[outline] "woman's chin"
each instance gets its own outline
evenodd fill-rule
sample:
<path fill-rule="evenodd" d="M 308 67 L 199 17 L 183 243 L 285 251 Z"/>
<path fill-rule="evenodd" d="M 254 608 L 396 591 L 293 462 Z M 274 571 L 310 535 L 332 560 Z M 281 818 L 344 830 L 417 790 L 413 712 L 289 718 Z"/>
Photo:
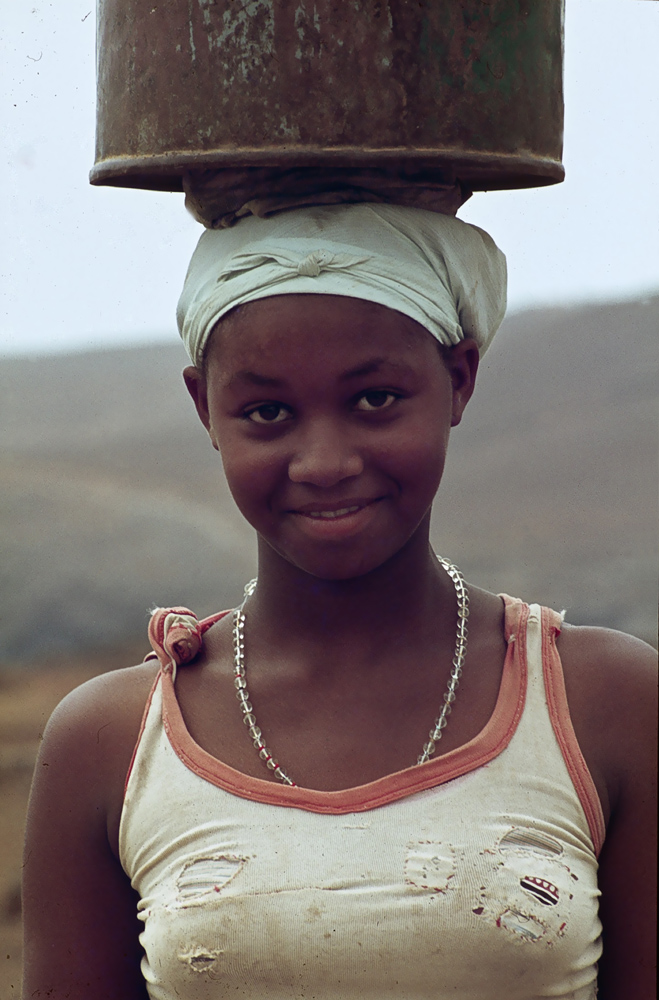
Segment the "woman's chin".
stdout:
<path fill-rule="evenodd" d="M 259 572 L 281 572 L 285 563 L 289 572 L 291 568 L 314 578 L 331 582 L 347 582 L 367 576 L 387 564 L 409 546 L 411 538 L 393 539 L 373 539 L 371 544 L 358 544 L 354 538 L 318 540 L 318 544 L 293 546 L 276 544 L 262 537 L 259 549 Z"/>

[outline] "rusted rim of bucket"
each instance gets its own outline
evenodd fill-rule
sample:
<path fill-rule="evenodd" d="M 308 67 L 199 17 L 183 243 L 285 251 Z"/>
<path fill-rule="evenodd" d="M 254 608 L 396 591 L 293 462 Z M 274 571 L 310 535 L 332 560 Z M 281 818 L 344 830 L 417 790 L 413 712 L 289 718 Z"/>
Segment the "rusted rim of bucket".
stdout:
<path fill-rule="evenodd" d="M 290 145 L 266 150 L 228 149 L 200 151 L 176 150 L 161 155 L 111 156 L 97 161 L 90 173 L 90 184 L 98 186 L 130 187 L 167 191 L 182 191 L 181 173 L 199 169 L 280 166 L 284 169 L 325 166 L 353 168 L 394 169 L 398 165 L 413 166 L 420 171 L 432 171 L 449 183 L 458 178 L 474 190 L 490 190 L 524 188 L 552 185 L 563 181 L 565 173 L 562 163 L 554 159 L 538 157 L 533 155 L 478 153 L 450 149 L 436 150 L 405 148 L 355 150 L 350 147 L 327 148 Z"/>

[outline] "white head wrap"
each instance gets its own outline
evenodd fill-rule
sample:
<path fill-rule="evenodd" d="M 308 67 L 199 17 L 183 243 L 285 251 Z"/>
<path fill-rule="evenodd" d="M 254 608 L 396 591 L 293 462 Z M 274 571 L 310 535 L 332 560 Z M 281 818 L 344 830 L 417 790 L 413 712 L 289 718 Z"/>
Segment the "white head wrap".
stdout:
<path fill-rule="evenodd" d="M 449 346 L 473 336 L 483 354 L 504 317 L 506 301 L 506 259 L 485 231 L 452 217 L 421 209 L 383 204 L 353 204 L 293 209 L 268 218 L 247 217 L 232 228 L 205 231 L 193 255 L 177 310 L 179 330 L 193 364 L 200 365 L 207 340 L 218 320 L 236 306 L 269 296 L 304 293 L 347 296 L 378 303 L 407 315 L 427 329 L 440 343 Z"/>

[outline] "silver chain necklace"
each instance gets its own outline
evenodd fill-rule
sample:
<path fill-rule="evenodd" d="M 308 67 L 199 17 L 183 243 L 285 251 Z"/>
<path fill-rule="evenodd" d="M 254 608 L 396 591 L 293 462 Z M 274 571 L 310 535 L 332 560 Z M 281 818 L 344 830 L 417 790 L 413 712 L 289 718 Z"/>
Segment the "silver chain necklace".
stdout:
<path fill-rule="evenodd" d="M 417 760 L 416 764 L 423 764 L 432 756 L 447 724 L 447 718 L 455 701 L 457 688 L 461 677 L 466 653 L 469 610 L 469 595 L 464 579 L 458 568 L 438 555 L 437 560 L 447 573 L 454 585 L 457 601 L 457 622 L 456 641 L 452 663 L 452 669 L 440 713 L 429 733 L 429 738 Z M 233 613 L 234 675 L 234 683 L 245 726 L 261 759 L 280 781 L 289 786 L 296 785 L 276 760 L 266 745 L 261 730 L 257 724 L 246 683 L 245 672 L 245 652 L 244 635 L 245 617 L 244 610 L 246 602 L 256 589 L 257 580 L 253 579 L 245 586 L 243 603 Z"/>

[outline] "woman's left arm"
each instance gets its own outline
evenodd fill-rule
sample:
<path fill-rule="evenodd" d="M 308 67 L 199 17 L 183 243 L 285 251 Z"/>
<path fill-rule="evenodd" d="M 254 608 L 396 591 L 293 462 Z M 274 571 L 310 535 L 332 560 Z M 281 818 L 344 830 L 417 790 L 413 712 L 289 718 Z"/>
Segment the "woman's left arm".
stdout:
<path fill-rule="evenodd" d="M 610 811 L 605 842 L 599 859 L 600 915 L 603 926 L 603 953 L 599 969 L 599 1000 L 655 1000 L 656 995 L 657 793 L 657 659 L 654 649 L 630 636 L 599 629 L 571 629 L 572 641 L 568 640 L 572 669 L 565 673 L 569 699 L 571 686 L 577 703 L 570 707 L 577 734 L 589 766 L 595 762 L 608 792 Z"/>

